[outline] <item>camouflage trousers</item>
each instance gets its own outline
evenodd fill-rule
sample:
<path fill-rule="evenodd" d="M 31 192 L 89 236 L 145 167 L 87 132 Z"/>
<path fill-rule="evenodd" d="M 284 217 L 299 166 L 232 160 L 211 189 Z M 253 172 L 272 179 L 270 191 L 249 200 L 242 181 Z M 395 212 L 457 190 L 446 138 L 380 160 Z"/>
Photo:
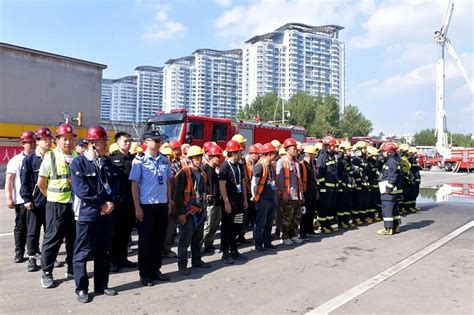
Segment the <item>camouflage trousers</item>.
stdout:
<path fill-rule="evenodd" d="M 280 219 L 281 221 L 281 225 L 282 239 L 285 239 L 298 236 L 297 232 L 299 223 L 301 218 L 301 201 L 292 200 L 287 203 L 281 202 L 281 215 Z"/>

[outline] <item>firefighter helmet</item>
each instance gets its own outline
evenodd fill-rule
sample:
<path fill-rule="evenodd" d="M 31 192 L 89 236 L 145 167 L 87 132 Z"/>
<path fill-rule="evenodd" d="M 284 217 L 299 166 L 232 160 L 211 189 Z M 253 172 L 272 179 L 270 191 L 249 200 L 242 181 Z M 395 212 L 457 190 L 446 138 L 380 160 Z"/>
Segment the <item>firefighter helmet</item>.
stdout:
<path fill-rule="evenodd" d="M 340 149 L 345 149 L 343 150 L 351 149 L 352 147 L 349 141 L 342 141 L 339 146 Z"/>
<path fill-rule="evenodd" d="M 213 156 L 223 156 L 223 151 L 221 147 L 217 145 L 212 145 L 207 152 L 208 155 L 212 157 Z"/>
<path fill-rule="evenodd" d="M 199 146 L 195 145 L 191 146 L 190 146 L 187 151 L 186 156 L 189 158 L 196 156 L 199 156 L 204 154 L 204 152 Z"/>
<path fill-rule="evenodd" d="M 367 148 L 368 145 L 367 142 L 363 141 L 359 141 L 355 143 L 352 147 L 353 150 L 359 150 L 363 148 Z"/>
<path fill-rule="evenodd" d="M 277 153 L 276 152 L 279 150 L 271 143 L 267 143 L 263 145 L 260 151 L 260 153 L 265 154 L 273 152 Z"/>
<path fill-rule="evenodd" d="M 293 138 L 288 138 L 284 141 L 283 145 L 283 149 L 284 147 L 285 149 L 291 146 L 295 146 L 296 148 L 297 144 L 297 143 L 295 139 Z"/>
<path fill-rule="evenodd" d="M 377 150 L 378 149 L 372 146 L 368 146 L 367 149 L 367 151 L 368 155 L 372 156 L 376 156 L 379 155 L 379 151 Z"/>
<path fill-rule="evenodd" d="M 90 141 L 97 140 L 106 140 L 108 139 L 107 134 L 107 132 L 102 126 L 98 125 L 94 125 L 90 127 L 89 127 L 87 131 L 87 134 L 85 138 L 86 139 Z"/>
<path fill-rule="evenodd" d="M 56 137 L 59 137 L 66 134 L 71 134 L 75 137 L 77 136 L 75 133 L 75 131 L 72 125 L 65 123 L 59 126 L 56 131 Z"/>
<path fill-rule="evenodd" d="M 34 142 L 35 140 L 35 133 L 34 135 L 33 131 L 23 131 L 20 137 L 20 142 Z"/>
<path fill-rule="evenodd" d="M 248 139 L 246 139 L 240 134 L 235 134 L 232 138 L 231 140 L 235 140 L 236 141 L 240 144 L 245 144 L 247 140 Z"/>
<path fill-rule="evenodd" d="M 405 152 L 409 150 L 410 148 L 410 146 L 408 144 L 404 143 L 400 145 L 399 148 L 400 151 Z"/>
<path fill-rule="evenodd" d="M 279 149 L 281 146 L 281 144 L 279 140 L 272 140 L 271 143 L 275 148 Z"/>
<path fill-rule="evenodd" d="M 248 153 L 251 154 L 258 154 L 259 152 L 259 150 L 257 146 L 255 145 L 250 145 L 248 149 Z"/>
<path fill-rule="evenodd" d="M 323 143 L 319 142 L 314 145 L 318 151 L 322 149 L 322 144 Z"/>
<path fill-rule="evenodd" d="M 175 157 L 175 155 L 173 151 L 170 147 L 165 147 L 166 148 L 162 148 L 160 151 L 161 154 L 166 156 L 171 159 L 174 159 Z"/>
<path fill-rule="evenodd" d="M 173 140 L 169 142 L 169 147 L 172 149 L 177 149 L 181 147 L 181 143 L 180 145 L 179 141 L 175 140 Z"/>
<path fill-rule="evenodd" d="M 306 145 L 304 149 L 304 153 L 311 154 L 317 154 L 318 151 L 316 147 L 312 145 Z"/>
<path fill-rule="evenodd" d="M 411 154 L 417 154 L 417 149 L 414 147 L 410 147 L 409 152 Z"/>
<path fill-rule="evenodd" d="M 396 152 L 398 147 L 396 143 L 390 142 L 386 142 L 382 144 L 380 148 L 380 151 L 390 153 L 388 154 Z"/>
<path fill-rule="evenodd" d="M 42 138 L 43 137 L 52 137 L 52 133 L 50 129 L 46 127 L 41 127 L 43 128 L 39 128 L 35 133 L 35 138 L 38 140 Z"/>
<path fill-rule="evenodd" d="M 324 145 L 335 146 L 337 143 L 336 139 L 332 136 L 327 136 L 322 139 L 322 144 Z"/>
<path fill-rule="evenodd" d="M 226 146 L 226 150 L 228 153 L 241 151 L 242 150 L 240 144 L 237 140 L 231 140 L 227 142 Z"/>
<path fill-rule="evenodd" d="M 281 147 L 278 152 L 279 155 L 282 156 L 287 154 L 285 148 Z"/>

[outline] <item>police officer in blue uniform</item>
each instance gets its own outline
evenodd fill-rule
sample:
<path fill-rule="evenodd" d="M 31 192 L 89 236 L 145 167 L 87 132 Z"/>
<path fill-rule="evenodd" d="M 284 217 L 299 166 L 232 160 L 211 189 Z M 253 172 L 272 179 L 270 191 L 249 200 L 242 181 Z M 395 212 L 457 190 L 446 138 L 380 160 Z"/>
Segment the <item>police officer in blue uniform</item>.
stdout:
<path fill-rule="evenodd" d="M 71 175 L 72 192 L 74 196 L 74 208 L 76 223 L 76 237 L 74 248 L 73 264 L 77 298 L 79 302 L 86 303 L 90 301 L 88 291 L 89 282 L 86 268 L 87 260 L 94 259 L 94 290 L 96 294 L 104 294 L 110 296 L 116 295 L 116 291 L 108 287 L 110 267 L 110 253 L 113 230 L 113 218 L 111 214 L 114 208 L 114 199 L 118 193 L 118 178 L 115 168 L 108 158 L 104 156 L 107 145 L 107 132 L 103 127 L 95 125 L 90 127 L 87 132 L 88 148 L 82 155 L 73 160 L 71 164 Z"/>

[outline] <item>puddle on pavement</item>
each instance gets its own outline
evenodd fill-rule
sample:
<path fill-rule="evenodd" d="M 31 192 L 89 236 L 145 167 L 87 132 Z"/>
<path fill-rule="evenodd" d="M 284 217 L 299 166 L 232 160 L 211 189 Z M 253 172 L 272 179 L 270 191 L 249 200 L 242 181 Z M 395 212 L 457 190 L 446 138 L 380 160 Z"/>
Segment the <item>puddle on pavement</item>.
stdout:
<path fill-rule="evenodd" d="M 417 203 L 447 202 L 468 203 L 474 204 L 474 184 L 445 184 L 429 188 L 420 188 L 420 193 L 417 199 Z"/>

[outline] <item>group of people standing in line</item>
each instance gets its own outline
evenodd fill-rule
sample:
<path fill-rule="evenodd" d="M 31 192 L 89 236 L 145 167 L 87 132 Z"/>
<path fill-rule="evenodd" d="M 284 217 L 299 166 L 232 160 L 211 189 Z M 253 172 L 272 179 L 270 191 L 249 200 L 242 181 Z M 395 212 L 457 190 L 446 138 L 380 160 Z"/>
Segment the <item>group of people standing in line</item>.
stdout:
<path fill-rule="evenodd" d="M 97 124 L 88 128 L 86 137 L 75 143 L 75 129 L 69 124 L 61 124 L 54 134 L 46 127 L 23 132 L 20 139 L 24 151 L 12 158 L 7 165 L 6 193 L 7 207 L 15 209 L 15 263 L 24 262 L 25 248 L 28 258 L 27 271 L 42 270 L 41 284 L 45 289 L 56 286 L 52 271 L 59 265 L 57 258 L 60 247 L 65 241 L 66 257 L 66 278 L 74 278 L 78 302 L 86 303 L 90 301 L 86 263 L 94 260 L 94 293 L 112 296 L 118 293 L 108 286 L 110 272 L 117 272 L 122 268 L 139 268 L 140 282 L 145 286 L 153 286 L 156 281 L 170 281 L 169 276 L 160 272 L 163 257 L 176 258 L 179 274 L 190 275 L 193 268 L 211 268 L 210 264 L 202 260 L 202 255 L 216 252 L 214 245 L 216 232 L 220 229 L 220 249 L 223 263 L 228 264 L 249 259 L 238 250 L 239 243 L 251 243 L 244 234 L 252 229 L 255 251 L 264 253 L 278 248 L 271 242 L 280 237 L 285 247 L 298 244 L 318 235 L 383 220 L 384 227 L 378 234 L 391 235 L 400 232 L 400 214 L 417 211 L 415 201 L 419 191 L 420 176 L 415 149 L 386 141 L 379 150 L 362 141 L 352 145 L 347 141 L 339 142 L 330 135 L 317 144 L 299 143 L 291 137 L 281 143 L 277 140 L 263 144 L 256 143 L 246 147 L 246 139 L 239 133 L 227 142 L 224 150 L 215 143 L 207 142 L 202 146 L 182 144 L 175 140 L 169 142 L 156 130 L 145 131 L 141 138 L 142 144 L 135 154 L 131 154 L 132 136 L 122 131 L 115 134 L 115 143 L 108 149 L 107 131 Z M 130 237 L 135 226 L 138 232 L 138 264 L 128 259 Z M 188 247 L 191 251 L 191 269 L 188 265 Z M 40 249 L 40 233 L 43 226 L 44 234 Z M 177 240 L 177 253 L 170 250 Z M 274 222 L 276 226 L 273 236 L 272 229 Z"/>

